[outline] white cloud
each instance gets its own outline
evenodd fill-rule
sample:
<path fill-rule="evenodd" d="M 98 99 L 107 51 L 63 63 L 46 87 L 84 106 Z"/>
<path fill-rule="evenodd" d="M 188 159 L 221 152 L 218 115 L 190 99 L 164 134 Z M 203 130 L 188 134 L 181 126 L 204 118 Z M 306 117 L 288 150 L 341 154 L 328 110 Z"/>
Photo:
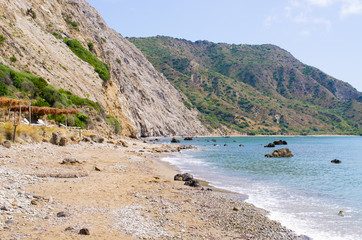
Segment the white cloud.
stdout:
<path fill-rule="evenodd" d="M 343 3 L 340 11 L 340 15 L 342 18 L 348 15 L 358 14 L 362 14 L 362 1 L 360 0 L 342 0 Z"/>
<path fill-rule="evenodd" d="M 333 2 L 336 2 L 333 0 L 308 0 L 308 1 L 310 4 L 319 6 L 324 7 L 330 6 Z"/>

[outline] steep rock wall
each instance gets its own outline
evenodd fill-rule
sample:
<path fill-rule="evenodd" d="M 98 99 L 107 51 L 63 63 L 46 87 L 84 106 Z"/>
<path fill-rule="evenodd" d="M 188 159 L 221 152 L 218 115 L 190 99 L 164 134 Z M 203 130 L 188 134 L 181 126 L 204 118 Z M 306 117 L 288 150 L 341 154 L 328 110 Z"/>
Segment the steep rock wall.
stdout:
<path fill-rule="evenodd" d="M 183 96 L 158 72 L 154 68 L 137 48 L 118 33 L 108 27 L 99 13 L 84 0 L 53 0 L 49 1 L 41 0 L 5 0 L 0 2 L 0 32 L 5 38 L 4 43 L 0 45 L 0 62 L 20 71 L 27 71 L 42 77 L 57 87 L 69 90 L 75 94 L 99 102 L 108 114 L 115 116 L 120 122 L 122 126 L 122 134 L 127 135 L 134 133 L 139 136 L 180 135 L 205 135 L 207 131 L 197 118 L 197 113 L 189 111 L 183 104 Z M 66 45 L 63 40 L 55 37 L 52 33 L 56 33 L 60 36 L 79 40 L 86 49 L 89 42 L 94 44 L 93 54 L 111 67 L 111 79 L 107 82 L 102 80 L 94 70 L 92 66 L 78 58 Z M 10 56 L 15 56 L 17 60 L 14 64 L 10 60 Z M 36 17 L 26 13 L 30 9 L 35 13 Z M 76 22 L 73 27 L 69 22 Z"/>

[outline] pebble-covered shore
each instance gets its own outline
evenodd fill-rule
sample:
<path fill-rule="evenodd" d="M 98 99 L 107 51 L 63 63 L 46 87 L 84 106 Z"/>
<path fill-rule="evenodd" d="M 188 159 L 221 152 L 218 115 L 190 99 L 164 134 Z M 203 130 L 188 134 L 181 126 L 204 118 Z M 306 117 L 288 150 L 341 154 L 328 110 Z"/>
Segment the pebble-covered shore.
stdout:
<path fill-rule="evenodd" d="M 305 236 L 298 236 L 278 223 L 267 218 L 265 211 L 241 200 L 239 195 L 215 190 L 210 192 L 206 187 L 189 187 L 178 181 L 173 181 L 173 175 L 178 172 L 158 160 L 169 151 L 178 151 L 177 147 L 173 146 L 150 144 L 128 140 L 127 147 L 109 143 L 93 143 L 69 144 L 64 147 L 56 146 L 49 143 L 42 143 L 27 145 L 13 145 L 10 149 L 0 146 L 0 239 L 79 239 L 80 235 L 88 235 L 87 239 L 309 239 Z"/>

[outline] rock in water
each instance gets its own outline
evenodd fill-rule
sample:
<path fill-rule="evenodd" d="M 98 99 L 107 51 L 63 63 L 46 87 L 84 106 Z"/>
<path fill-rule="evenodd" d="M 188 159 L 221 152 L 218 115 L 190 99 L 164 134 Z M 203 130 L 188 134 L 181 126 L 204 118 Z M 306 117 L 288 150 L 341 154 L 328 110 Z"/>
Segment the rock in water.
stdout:
<path fill-rule="evenodd" d="M 292 157 L 294 156 L 291 151 L 287 148 L 281 148 L 283 149 L 278 149 L 274 151 L 274 152 L 270 154 L 266 154 L 265 157 L 274 158 L 279 158 Z"/>
<path fill-rule="evenodd" d="M 268 144 L 263 147 L 275 147 L 275 144 L 273 143 L 268 143 Z"/>
<path fill-rule="evenodd" d="M 185 137 L 184 140 L 193 140 L 193 138 L 191 137 Z"/>
<path fill-rule="evenodd" d="M 171 141 L 171 143 L 180 143 L 180 140 L 176 139 L 177 138 L 172 138 Z"/>
<path fill-rule="evenodd" d="M 283 140 L 277 140 L 273 142 L 275 145 L 287 145 L 287 142 Z"/>
<path fill-rule="evenodd" d="M 331 160 L 331 164 L 332 163 L 338 164 L 343 162 L 342 161 L 338 159 L 335 159 Z"/>

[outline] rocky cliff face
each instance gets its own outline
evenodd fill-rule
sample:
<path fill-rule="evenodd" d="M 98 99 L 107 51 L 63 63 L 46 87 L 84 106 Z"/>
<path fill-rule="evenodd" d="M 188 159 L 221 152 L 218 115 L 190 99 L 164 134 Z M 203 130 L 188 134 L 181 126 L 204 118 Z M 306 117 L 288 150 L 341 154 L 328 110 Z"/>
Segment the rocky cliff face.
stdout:
<path fill-rule="evenodd" d="M 133 132 L 140 136 L 175 135 L 202 135 L 208 132 L 198 120 L 195 113 L 185 108 L 183 96 L 164 78 L 132 44 L 118 33 L 108 27 L 99 13 L 84 0 L 28 0 L 5 0 L 0 2 L 0 33 L 5 39 L 0 46 L 0 62 L 20 71 L 26 71 L 42 77 L 51 84 L 70 91 L 82 97 L 87 97 L 94 101 L 98 101 L 108 114 L 115 116 L 120 122 L 122 126 L 122 133 L 128 135 Z M 67 46 L 61 38 L 78 39 L 86 49 L 89 42 L 93 44 L 92 53 L 110 66 L 111 76 L 110 81 L 103 81 L 94 70 L 92 66 L 78 58 Z M 10 57 L 16 57 L 16 62 L 11 61 Z"/>

